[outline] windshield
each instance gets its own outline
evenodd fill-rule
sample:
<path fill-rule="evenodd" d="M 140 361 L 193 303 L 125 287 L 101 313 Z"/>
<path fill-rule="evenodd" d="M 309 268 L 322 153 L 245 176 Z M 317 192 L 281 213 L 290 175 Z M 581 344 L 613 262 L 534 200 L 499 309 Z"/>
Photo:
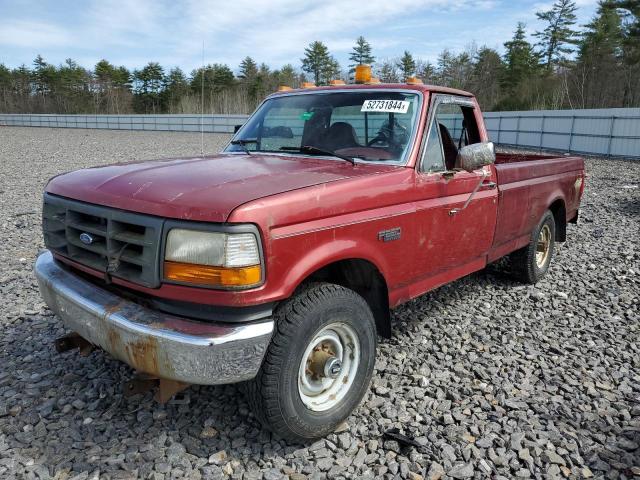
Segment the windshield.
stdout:
<path fill-rule="evenodd" d="M 234 137 L 226 152 L 260 152 L 295 153 L 307 155 L 328 155 L 332 153 L 351 159 L 399 164 L 404 163 L 414 134 L 420 97 L 417 93 L 382 90 L 368 91 L 354 90 L 337 92 L 319 92 L 287 95 L 266 100 Z"/>

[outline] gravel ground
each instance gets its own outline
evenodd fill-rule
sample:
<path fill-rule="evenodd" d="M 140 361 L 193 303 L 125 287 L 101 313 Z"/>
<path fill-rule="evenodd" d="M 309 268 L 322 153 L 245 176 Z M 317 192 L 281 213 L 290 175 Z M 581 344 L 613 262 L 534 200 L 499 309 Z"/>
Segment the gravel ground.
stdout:
<path fill-rule="evenodd" d="M 237 386 L 189 388 L 164 407 L 153 402 L 151 393 L 124 399 L 120 384 L 131 377 L 133 371 L 99 351 L 85 358 L 72 353 L 57 355 L 51 341 L 65 332 L 40 298 L 31 269 L 38 250 L 43 247 L 40 230 L 40 193 L 49 176 L 73 169 L 124 160 L 196 153 L 200 151 L 200 136 L 182 133 L 127 132 L 0 127 L 0 300 L 0 478 L 246 478 L 250 479 L 355 478 L 631 478 L 640 474 L 640 162 L 587 159 L 589 176 L 579 226 L 568 226 L 569 242 L 558 249 L 549 275 L 534 288 L 516 283 L 509 278 L 506 261 L 442 288 L 396 310 L 394 337 L 381 343 L 373 384 L 364 402 L 336 434 L 308 446 L 287 445 L 260 428 Z M 403 446 L 381 434 L 393 426 L 415 439 L 417 447 Z M 227 141 L 224 136 L 207 135 L 206 151 L 216 151 Z"/>

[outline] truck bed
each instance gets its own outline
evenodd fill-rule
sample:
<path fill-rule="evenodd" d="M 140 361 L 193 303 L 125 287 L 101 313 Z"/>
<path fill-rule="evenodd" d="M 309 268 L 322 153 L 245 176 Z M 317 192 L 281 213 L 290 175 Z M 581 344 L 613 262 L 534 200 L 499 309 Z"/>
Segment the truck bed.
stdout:
<path fill-rule="evenodd" d="M 528 154 L 497 153 L 495 165 L 499 191 L 499 200 L 497 222 L 492 251 L 488 261 L 492 261 L 509 252 L 520 248 L 528 243 L 530 234 L 546 209 L 550 206 L 555 215 L 564 215 L 567 222 L 576 218 L 580 197 L 580 189 L 576 187 L 578 178 L 582 178 L 584 174 L 584 162 L 582 158 L 573 156 L 556 156 Z M 562 236 L 565 232 L 558 232 Z"/>

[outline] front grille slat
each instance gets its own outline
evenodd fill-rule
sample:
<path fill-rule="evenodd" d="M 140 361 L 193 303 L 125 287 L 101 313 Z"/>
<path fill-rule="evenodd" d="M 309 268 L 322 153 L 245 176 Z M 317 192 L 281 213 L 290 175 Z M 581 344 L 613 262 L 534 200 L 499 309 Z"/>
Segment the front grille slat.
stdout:
<path fill-rule="evenodd" d="M 45 193 L 43 212 L 43 228 L 46 247 L 53 251 L 89 267 L 132 282 L 153 288 L 159 286 L 159 257 L 163 219 L 155 217 L 77 201 Z M 81 240 L 82 233 L 91 241 L 86 243 Z"/>
<path fill-rule="evenodd" d="M 102 236 L 102 237 L 106 237 L 107 233 L 106 231 L 106 227 L 98 226 L 89 223 L 73 222 L 69 222 L 67 226 L 83 232 L 91 233 Z"/>
<path fill-rule="evenodd" d="M 148 241 L 145 239 L 145 235 L 135 233 L 127 232 L 121 232 L 113 234 L 111 238 L 122 242 L 127 243 L 144 246 L 152 245 L 154 241 Z"/>

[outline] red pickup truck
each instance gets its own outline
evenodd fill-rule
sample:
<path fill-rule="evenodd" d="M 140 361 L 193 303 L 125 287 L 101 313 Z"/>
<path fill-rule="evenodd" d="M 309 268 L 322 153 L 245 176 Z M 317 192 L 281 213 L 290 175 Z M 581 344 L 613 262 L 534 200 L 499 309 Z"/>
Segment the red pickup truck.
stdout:
<path fill-rule="evenodd" d="M 334 430 L 362 400 L 373 373 L 378 336 L 389 337 L 393 330 L 391 308 L 477 270 L 509 253 L 515 273 L 525 282 L 534 283 L 548 271 L 556 241 L 565 241 L 567 222 L 576 222 L 585 179 L 582 158 L 493 153 L 477 102 L 471 93 L 413 82 L 409 84 L 359 84 L 282 91 L 269 96 L 218 155 L 129 163 L 86 169 L 54 177 L 45 188 L 42 226 L 47 249 L 36 260 L 35 270 L 43 298 L 72 333 L 56 341 L 59 350 L 101 348 L 145 375 L 129 388 L 137 392 L 143 383 L 158 383 L 161 401 L 188 385 L 245 382 L 248 399 L 259 419 L 281 437 L 298 441 L 320 437 Z"/>

